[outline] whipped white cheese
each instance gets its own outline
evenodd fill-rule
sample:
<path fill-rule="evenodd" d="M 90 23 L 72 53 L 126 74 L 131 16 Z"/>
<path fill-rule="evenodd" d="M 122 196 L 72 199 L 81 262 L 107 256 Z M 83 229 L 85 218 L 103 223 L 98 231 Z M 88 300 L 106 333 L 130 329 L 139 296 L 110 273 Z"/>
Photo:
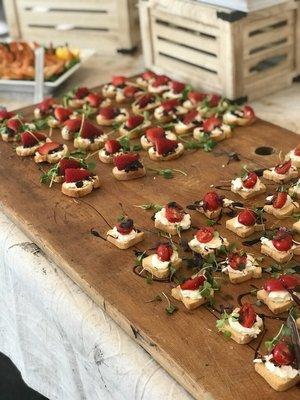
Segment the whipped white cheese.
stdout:
<path fill-rule="evenodd" d="M 83 180 L 79 182 L 82 182 L 82 186 L 79 188 L 76 185 L 77 182 L 70 182 L 68 183 L 64 182 L 63 184 L 65 188 L 71 189 L 80 189 L 84 188 L 88 186 L 92 183 L 90 180 Z"/>
<path fill-rule="evenodd" d="M 174 150 L 174 152 L 175 154 L 181 152 L 184 148 L 183 144 L 182 143 L 178 143 L 177 147 Z M 150 147 L 148 151 L 149 154 L 155 154 L 159 156 L 163 156 L 164 155 L 158 154 L 158 153 L 155 149 L 154 147 Z"/>
<path fill-rule="evenodd" d="M 172 226 L 179 227 L 184 230 L 186 230 L 190 228 L 191 224 L 191 218 L 189 214 L 187 213 L 184 214 L 183 219 L 179 222 L 177 222 L 173 223 L 168 221 L 165 215 L 166 214 L 166 210 L 164 206 L 162 209 L 155 214 L 155 220 L 160 222 L 163 225 L 168 226 Z"/>
<path fill-rule="evenodd" d="M 256 316 L 256 320 L 252 327 L 250 328 L 245 327 L 239 323 L 239 321 L 235 318 L 232 317 L 239 317 L 239 314 L 240 308 L 236 308 L 228 318 L 228 322 L 231 328 L 237 332 L 244 335 L 249 335 L 254 338 L 256 338 L 260 333 L 263 327 L 263 322 L 262 318 L 257 315 Z"/>
<path fill-rule="evenodd" d="M 201 299 L 202 297 L 202 296 L 199 289 L 193 290 L 184 290 L 180 289 L 181 295 L 186 298 L 189 298 L 194 300 Z"/>
<path fill-rule="evenodd" d="M 270 171 L 273 176 L 274 177 L 278 179 L 282 180 L 286 178 L 288 178 L 293 175 L 293 172 L 297 171 L 297 169 L 293 164 L 286 174 L 280 174 L 275 171 L 275 167 L 270 168 Z"/>
<path fill-rule="evenodd" d="M 229 273 L 239 275 L 247 275 L 248 272 L 253 271 L 255 270 L 258 265 L 257 261 L 255 259 L 252 255 L 248 254 L 247 253 L 246 264 L 246 265 L 244 269 L 242 270 L 236 270 L 231 267 L 227 259 L 225 262 L 224 268 L 223 266 L 222 268 L 222 272 L 227 273 Z"/>
<path fill-rule="evenodd" d="M 239 177 L 237 178 L 232 180 L 231 183 L 231 189 L 233 192 L 240 191 L 251 192 L 260 190 L 260 179 L 258 178 L 253 188 L 247 188 L 243 186 L 243 182 L 241 178 Z"/>
<path fill-rule="evenodd" d="M 293 300 L 289 292 L 285 290 L 281 290 L 283 291 L 272 291 L 268 293 L 268 298 L 272 301 L 276 303 L 281 303 Z"/>
<path fill-rule="evenodd" d="M 124 243 L 128 242 L 133 239 L 137 236 L 138 232 L 133 229 L 129 234 L 120 234 L 122 233 L 118 232 L 117 227 L 112 228 L 114 229 L 108 231 L 106 235 L 111 236 L 118 240 L 120 242 Z"/>
<path fill-rule="evenodd" d="M 263 359 L 256 359 L 252 362 L 257 363 L 262 363 L 264 362 L 266 368 L 275 375 L 284 380 L 293 379 L 299 374 L 299 371 L 291 366 L 292 365 L 284 365 L 280 366 L 273 363 L 273 356 L 271 353 L 270 355 L 264 356 Z"/>
<path fill-rule="evenodd" d="M 93 142 L 88 138 L 84 138 L 80 137 L 77 138 L 77 143 L 86 145 L 86 146 L 91 144 L 91 143 L 95 143 L 97 144 L 105 142 L 107 139 L 108 138 L 106 134 L 103 134 L 103 135 L 96 137 L 95 137 Z"/>
<path fill-rule="evenodd" d="M 169 261 L 161 261 L 158 256 L 157 254 L 153 254 L 151 258 L 151 266 L 156 269 L 159 270 L 168 268 L 170 263 L 172 263 L 178 260 L 179 259 L 178 254 L 178 252 L 174 251 L 173 251 L 172 255 Z"/>
<path fill-rule="evenodd" d="M 188 243 L 189 247 L 194 251 L 206 252 L 208 253 L 214 250 L 218 249 L 223 245 L 227 246 L 229 244 L 228 243 L 227 239 L 223 238 L 220 236 L 215 236 L 211 241 L 206 243 L 202 243 L 198 241 L 196 236 L 194 236 L 194 238 L 189 242 Z"/>

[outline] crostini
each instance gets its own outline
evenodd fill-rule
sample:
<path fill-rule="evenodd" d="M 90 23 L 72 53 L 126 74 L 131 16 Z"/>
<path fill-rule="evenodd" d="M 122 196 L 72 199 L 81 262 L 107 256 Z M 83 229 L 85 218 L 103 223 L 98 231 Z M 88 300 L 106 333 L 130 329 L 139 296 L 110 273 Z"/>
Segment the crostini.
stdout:
<path fill-rule="evenodd" d="M 102 93 L 105 98 L 109 98 L 111 99 L 115 98 L 117 93 L 118 89 L 122 89 L 126 86 L 127 78 L 123 76 L 115 76 L 111 79 L 113 80 L 109 83 L 104 85 L 102 89 Z"/>
<path fill-rule="evenodd" d="M 128 111 L 124 108 L 120 108 L 111 106 L 107 106 L 107 107 L 100 108 L 98 115 L 96 116 L 96 120 L 99 125 L 107 126 L 111 126 L 115 124 L 115 123 L 119 124 L 125 121 L 128 116 Z"/>
<path fill-rule="evenodd" d="M 38 132 L 26 131 L 22 133 L 21 133 L 20 137 L 21 141 L 21 145 L 17 146 L 16 149 L 16 154 L 19 156 L 23 157 L 30 156 L 34 155 L 36 151 L 41 145 L 45 143 L 46 139 L 46 136 L 42 133 Z"/>
<path fill-rule="evenodd" d="M 242 108 L 238 108 L 226 111 L 223 116 L 223 122 L 226 124 L 233 126 L 244 126 L 253 124 L 255 122 L 256 118 L 253 108 L 248 105 L 246 105 Z"/>
<path fill-rule="evenodd" d="M 261 278 L 262 274 L 262 269 L 259 265 L 258 261 L 250 254 L 248 254 L 241 250 L 240 251 L 234 250 L 236 251 L 228 252 L 226 260 L 222 264 L 222 272 L 228 274 L 230 282 L 234 284 L 238 284 L 249 280 L 253 278 Z"/>
<path fill-rule="evenodd" d="M 258 195 L 266 192 L 266 187 L 261 181 L 255 172 L 251 171 L 247 171 L 240 177 L 236 178 L 231 181 L 231 191 L 234 193 L 239 194 L 242 198 L 247 199 L 252 198 Z"/>
<path fill-rule="evenodd" d="M 68 155 L 68 148 L 65 144 L 61 144 L 57 142 L 53 141 L 50 141 L 43 144 L 39 147 L 38 148 L 35 153 L 34 160 L 36 163 L 40 163 L 45 162 L 52 164 L 56 163 L 60 160 Z"/>
<path fill-rule="evenodd" d="M 280 264 L 286 263 L 292 259 L 294 255 L 298 255 L 300 252 L 300 246 L 296 246 L 293 241 L 292 232 L 284 227 L 280 227 L 274 233 L 271 238 L 266 237 L 262 236 L 260 240 L 261 242 L 261 253 L 269 256 L 273 259 Z"/>
<path fill-rule="evenodd" d="M 156 74 L 152 71 L 149 70 L 144 72 L 136 78 L 136 84 L 140 87 L 144 89 L 148 88 L 149 84 L 156 78 Z"/>
<path fill-rule="evenodd" d="M 59 106 L 58 106 L 54 108 L 53 114 L 48 117 L 47 119 L 47 123 L 49 127 L 53 128 L 57 128 L 62 125 L 65 121 L 69 119 L 73 112 L 70 108 L 66 108 Z"/>
<path fill-rule="evenodd" d="M 161 103 L 154 111 L 154 115 L 155 119 L 161 123 L 167 123 L 181 115 L 187 113 L 187 109 L 184 108 L 180 103 L 178 99 L 169 99 L 171 100 L 166 100 L 162 102 Z"/>
<path fill-rule="evenodd" d="M 107 139 L 107 135 L 98 127 L 97 127 L 88 120 L 84 120 L 80 128 L 79 132 L 75 133 L 74 142 L 74 147 L 80 149 L 92 151 L 98 150 L 103 147 L 104 144 Z"/>
<path fill-rule="evenodd" d="M 63 103 L 65 107 L 69 107 L 73 109 L 78 109 L 83 107 L 86 98 L 90 92 L 90 90 L 86 87 L 76 87 L 67 93 L 63 98 Z"/>
<path fill-rule="evenodd" d="M 154 145 L 157 138 L 166 138 L 170 140 L 175 140 L 178 138 L 177 137 L 174 133 L 170 131 L 166 131 L 161 127 L 156 126 L 158 127 L 152 127 L 147 129 L 144 135 L 141 136 L 141 145 L 144 150 L 147 150 Z"/>
<path fill-rule="evenodd" d="M 140 178 L 146 175 L 146 170 L 142 162 L 138 153 L 125 153 L 114 156 L 113 160 L 114 166 L 112 172 L 114 176 L 117 180 L 130 180 Z"/>
<path fill-rule="evenodd" d="M 288 217 L 292 215 L 299 210 L 299 204 L 293 200 L 287 192 L 283 191 L 279 191 L 277 194 L 266 197 L 266 203 L 264 207 L 264 211 L 274 216 L 279 219 L 283 219 Z"/>
<path fill-rule="evenodd" d="M 264 224 L 260 215 L 258 215 L 255 211 L 248 208 L 244 208 L 246 209 L 240 211 L 237 216 L 233 218 L 226 221 L 226 228 L 234 233 L 240 237 L 245 238 L 251 235 L 256 232 L 263 231 L 264 229 Z"/>
<path fill-rule="evenodd" d="M 125 250 L 135 245 L 140 242 L 144 239 L 144 233 L 134 227 L 134 223 L 132 219 L 128 218 L 127 216 L 123 216 L 119 222 L 111 229 L 107 232 L 106 237 L 109 242 L 113 244 L 120 249 Z"/>
<path fill-rule="evenodd" d="M 82 124 L 83 123 L 82 118 L 76 118 L 74 119 L 69 119 L 64 122 L 61 131 L 61 135 L 64 140 L 73 140 L 75 135 L 75 134 L 79 132 Z"/>
<path fill-rule="evenodd" d="M 157 94 L 161 94 L 169 90 L 169 85 L 170 78 L 164 75 L 156 75 L 156 76 L 153 80 L 149 82 L 148 89 L 149 92 L 152 93 Z"/>
<path fill-rule="evenodd" d="M 15 142 L 19 140 L 20 140 L 20 133 L 24 131 L 25 125 L 23 121 L 18 118 L 13 117 L 5 121 L 1 127 L 0 130 L 1 137 L 3 141 L 8 142 Z"/>
<path fill-rule="evenodd" d="M 263 172 L 263 176 L 265 179 L 273 181 L 277 183 L 284 183 L 288 182 L 293 179 L 298 177 L 298 172 L 296 167 L 292 165 L 292 161 L 288 160 L 283 163 L 269 169 L 264 170 Z"/>
<path fill-rule="evenodd" d="M 191 225 L 191 218 L 189 214 L 185 212 L 183 208 L 179 204 L 175 202 L 170 202 L 164 206 L 161 210 L 156 212 L 154 216 L 155 226 L 156 228 L 169 234 L 174 235 L 180 234 L 180 231 L 189 229 Z"/>
<path fill-rule="evenodd" d="M 93 174 L 86 169 L 82 168 L 78 169 L 79 168 L 66 168 L 65 171 L 65 178 L 61 189 L 63 194 L 67 196 L 77 198 L 85 196 L 90 193 L 91 193 L 93 189 L 96 189 L 100 187 L 100 182 L 98 176 Z"/>
<path fill-rule="evenodd" d="M 191 110 L 181 118 L 175 123 L 175 132 L 179 135 L 181 135 L 189 132 L 199 126 L 202 126 L 203 122 L 202 118 L 198 111 L 196 110 Z"/>
<path fill-rule="evenodd" d="M 137 114 L 141 114 L 145 111 L 150 111 L 157 108 L 160 104 L 160 100 L 154 95 L 150 93 L 147 93 L 143 95 L 137 98 L 137 99 L 132 105 L 132 109 L 133 113 Z"/>
<path fill-rule="evenodd" d="M 118 155 L 123 152 L 122 146 L 121 145 L 119 141 L 114 139 L 111 139 L 106 141 L 103 148 L 99 150 L 99 157 L 100 161 L 107 164 L 112 163 L 113 163 L 113 160 L 114 156 Z"/>
<path fill-rule="evenodd" d="M 228 247 L 229 244 L 226 238 L 223 237 L 216 231 L 211 227 L 202 227 L 198 229 L 193 239 L 188 242 L 188 245 L 193 252 L 200 254 L 204 257 L 210 254 L 214 253 L 222 247 Z"/>
<path fill-rule="evenodd" d="M 35 106 L 33 113 L 34 114 L 34 118 L 37 119 L 45 118 L 47 116 L 52 115 L 54 110 L 56 106 L 54 98 L 50 97 L 46 98 Z"/>
<path fill-rule="evenodd" d="M 216 142 L 220 142 L 232 136 L 232 130 L 230 126 L 223 123 L 219 118 L 212 116 L 212 117 L 205 119 L 200 126 L 196 127 L 193 131 L 193 137 L 197 140 L 202 140 L 206 136 L 207 136 Z"/>
<path fill-rule="evenodd" d="M 195 91 L 189 91 L 187 95 L 187 99 L 184 101 L 183 105 L 186 109 L 191 110 L 198 107 L 203 101 L 207 96 L 207 95 L 208 94 Z"/>
<path fill-rule="evenodd" d="M 119 103 L 126 103 L 135 101 L 136 98 L 144 94 L 144 91 L 140 88 L 136 86 L 135 86 L 130 85 L 126 86 L 122 89 L 118 89 L 116 95 L 116 102 Z"/>
<path fill-rule="evenodd" d="M 149 157 L 151 160 L 158 161 L 167 161 L 179 158 L 184 152 L 184 148 L 183 144 L 175 140 L 171 140 L 164 137 L 158 137 L 155 142 L 154 146 L 150 147 L 148 151 Z"/>
<path fill-rule="evenodd" d="M 121 136 L 125 136 L 129 139 L 132 139 L 140 137 L 143 132 L 151 125 L 151 122 L 148 120 L 142 115 L 129 115 L 128 117 L 120 127 L 119 129 L 119 133 Z"/>
<path fill-rule="evenodd" d="M 167 91 L 163 93 L 162 97 L 165 99 L 178 99 L 182 98 L 184 92 L 186 87 L 186 84 L 183 83 L 178 81 L 172 80 L 168 82 L 168 89 Z"/>

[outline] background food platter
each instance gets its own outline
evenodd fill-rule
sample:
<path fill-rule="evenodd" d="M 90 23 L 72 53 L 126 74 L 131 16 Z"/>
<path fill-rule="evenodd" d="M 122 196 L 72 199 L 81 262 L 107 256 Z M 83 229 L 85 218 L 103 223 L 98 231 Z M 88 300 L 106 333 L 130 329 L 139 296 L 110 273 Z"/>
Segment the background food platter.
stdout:
<path fill-rule="evenodd" d="M 48 95 L 52 93 L 57 89 L 71 76 L 81 67 L 83 63 L 87 61 L 95 52 L 94 50 L 90 49 L 80 49 L 80 62 L 77 63 L 61 75 L 53 82 L 47 81 L 44 82 L 44 95 Z M 0 91 L 4 91 L 24 93 L 34 93 L 35 85 L 35 81 L 29 80 L 10 80 L 0 79 Z"/>
<path fill-rule="evenodd" d="M 146 280 L 134 273 L 135 255 L 133 250 L 148 251 L 158 239 L 150 212 L 135 206 L 149 203 L 164 204 L 173 200 L 185 207 L 197 200 L 214 185 L 228 186 L 221 193 L 232 200 L 242 200 L 227 189 L 231 178 L 240 174 L 242 165 L 247 164 L 250 169 L 266 168 L 277 164 L 280 150 L 285 153 L 298 144 L 300 138 L 292 132 L 258 119 L 254 125 L 236 129 L 233 137 L 221 143 L 209 154 L 202 151 L 187 151 L 180 159 L 161 163 L 150 160 L 144 151 L 141 156 L 148 171 L 146 177 L 132 181 L 116 181 L 112 174 L 112 166 L 97 162 L 95 172 L 100 178 L 101 188 L 82 199 L 72 199 L 62 195 L 59 184 L 49 188 L 39 183 L 41 171 L 31 158 L 21 159 L 15 155 L 14 145 L 0 142 L 0 177 L 1 181 L 0 208 L 64 271 L 133 338 L 147 351 L 181 384 L 197 399 L 236 400 L 243 398 L 248 399 L 298 400 L 298 389 L 294 388 L 285 393 L 277 393 L 254 371 L 253 358 L 260 339 L 255 340 L 248 345 L 239 345 L 218 333 L 215 325 L 221 305 L 236 305 L 240 296 L 254 304 L 256 298 L 247 293 L 255 285 L 258 289 L 269 275 L 265 274 L 263 279 L 232 285 L 225 276 L 218 276 L 223 290 L 216 295 L 216 308 L 202 307 L 190 312 L 182 304 L 172 300 L 180 309 L 170 316 L 165 312 L 166 302 L 154 300 L 158 294 L 163 292 L 170 298 L 172 284 L 168 282 L 154 282 L 148 285 Z M 115 222 L 121 212 L 120 201 L 128 215 L 134 218 L 135 226 L 145 232 L 145 241 L 126 251 L 121 251 L 105 240 L 105 234 Z M 182 234 L 183 240 L 191 239 L 196 228 L 206 224 L 206 218 L 201 214 L 191 210 L 193 229 Z M 176 174 L 174 178 L 167 180 L 150 170 L 158 168 L 175 168 L 186 172 L 187 176 Z M 216 225 L 216 229 L 231 242 L 241 243 L 240 239 L 225 228 L 225 221 L 228 217 L 224 216 L 220 225 Z M 274 336 L 283 321 L 266 318 L 267 331 L 266 340 Z M 256 149 L 261 146 L 271 146 L 275 151 L 265 156 L 257 154 Z M 264 204 L 266 194 L 243 203 L 248 206 Z M 261 249 L 258 244 L 244 249 L 259 257 Z M 234 152 L 239 154 L 241 162 L 228 162 L 228 154 Z M 26 116 L 32 116 L 33 106 L 19 111 Z M 272 317 L 268 309 L 263 305 L 255 310 Z M 53 140 L 62 141 L 59 130 L 53 130 Z M 283 223 L 268 216 L 268 225 Z M 185 267 L 180 273 L 187 277 L 193 272 Z M 275 185 L 269 182 L 267 194 L 275 190 Z M 291 226 L 293 218 L 283 221 L 284 226 Z M 180 250 L 180 256 L 190 258 L 191 254 Z"/>

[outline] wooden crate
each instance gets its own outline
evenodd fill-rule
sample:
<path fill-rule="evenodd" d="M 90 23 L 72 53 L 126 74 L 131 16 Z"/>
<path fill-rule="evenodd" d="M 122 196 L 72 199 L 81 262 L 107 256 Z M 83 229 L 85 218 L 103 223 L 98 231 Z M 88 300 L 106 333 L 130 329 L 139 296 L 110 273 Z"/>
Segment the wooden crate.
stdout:
<path fill-rule="evenodd" d="M 180 79 L 187 79 L 203 90 L 218 92 L 231 99 L 247 98 L 251 100 L 265 95 L 291 85 L 293 78 L 299 74 L 299 53 L 297 62 L 296 47 L 296 21 L 299 17 L 298 4 L 294 0 L 256 12 L 246 14 L 242 12 L 206 5 L 187 0 L 141 0 L 139 5 L 141 25 L 142 41 L 146 67 L 151 68 L 157 72 L 164 71 Z"/>
<path fill-rule="evenodd" d="M 46 0 L 42 1 L 36 0 L 5 0 L 4 4 L 11 35 L 15 39 L 33 40 L 44 43 L 52 42 L 55 46 L 66 43 L 77 47 L 94 48 L 102 53 L 131 52 L 139 43 L 138 9 L 135 0 Z"/>

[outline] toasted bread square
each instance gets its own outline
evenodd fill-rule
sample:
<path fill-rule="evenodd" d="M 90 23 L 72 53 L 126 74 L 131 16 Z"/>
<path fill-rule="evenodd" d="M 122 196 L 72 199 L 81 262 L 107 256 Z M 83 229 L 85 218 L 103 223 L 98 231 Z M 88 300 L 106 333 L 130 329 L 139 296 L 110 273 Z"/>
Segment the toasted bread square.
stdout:
<path fill-rule="evenodd" d="M 273 250 L 273 249 L 268 246 L 264 244 L 262 244 L 261 247 L 261 253 L 271 257 L 272 258 L 277 262 L 281 264 L 285 263 L 289 261 L 293 258 L 293 251 L 281 251 L 283 252 Z"/>
<path fill-rule="evenodd" d="M 154 254 L 153 254 L 146 257 L 142 259 L 142 265 L 143 269 L 149 272 L 154 276 L 161 279 L 168 278 L 170 274 L 170 271 L 169 267 L 168 267 L 164 269 L 158 269 L 154 267 L 153 266 L 152 261 Z M 179 257 L 176 261 L 172 262 L 172 267 L 177 270 L 182 266 L 182 261 Z"/>
<path fill-rule="evenodd" d="M 132 239 L 126 242 L 120 242 L 118 239 L 111 236 L 107 234 L 107 240 L 111 243 L 113 244 L 120 249 L 125 250 L 135 245 L 140 242 L 144 239 L 144 232 L 138 232 L 136 236 Z"/>
<path fill-rule="evenodd" d="M 295 378 L 291 379 L 292 378 L 284 379 L 279 377 L 267 369 L 264 363 L 255 363 L 255 369 L 258 374 L 260 374 L 273 389 L 280 392 L 285 391 L 296 385 L 300 380 L 300 376 L 298 374 Z"/>
<path fill-rule="evenodd" d="M 279 314 L 289 310 L 293 304 L 293 301 L 290 300 L 285 302 L 279 303 L 277 303 L 269 299 L 268 294 L 268 292 L 263 289 L 262 289 L 258 291 L 257 292 L 257 299 L 262 301 L 274 314 Z"/>
<path fill-rule="evenodd" d="M 252 226 L 247 226 L 235 227 L 235 222 L 237 217 L 234 217 L 234 218 L 227 220 L 225 224 L 227 229 L 233 232 L 239 236 L 243 238 L 245 238 L 251 235 L 256 232 L 261 231 L 263 231 L 264 227 L 264 225 L 260 224 L 256 224 Z"/>

